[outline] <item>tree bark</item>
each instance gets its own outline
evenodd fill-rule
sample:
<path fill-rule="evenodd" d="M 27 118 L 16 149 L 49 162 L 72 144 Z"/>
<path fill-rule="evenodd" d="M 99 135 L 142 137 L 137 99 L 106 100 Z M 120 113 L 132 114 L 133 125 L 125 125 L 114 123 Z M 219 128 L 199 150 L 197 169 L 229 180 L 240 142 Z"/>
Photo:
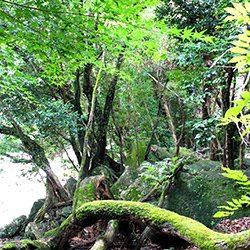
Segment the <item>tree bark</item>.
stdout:
<path fill-rule="evenodd" d="M 48 232 L 45 236 L 50 238 L 49 243 L 52 249 L 62 249 L 69 239 L 78 234 L 83 228 L 91 225 L 100 219 L 112 219 L 132 221 L 141 223 L 154 229 L 165 235 L 175 236 L 190 243 L 194 244 L 203 250 L 214 250 L 221 249 L 234 250 L 249 249 L 250 245 L 250 230 L 236 234 L 226 234 L 213 231 L 202 224 L 192 219 L 167 210 L 155 207 L 147 203 L 142 203 L 138 202 L 106 200 L 107 201 L 97 201 L 86 203 L 77 210 L 76 215 L 76 221 L 71 215 L 58 229 Z"/>
<path fill-rule="evenodd" d="M 223 158 L 223 165 L 227 164 L 230 169 L 234 169 L 234 150 L 235 150 L 233 142 L 234 139 L 232 138 L 234 133 L 233 124 L 231 123 L 226 126 L 226 127 L 224 131 L 224 146 L 223 153 L 224 151 Z M 230 89 L 233 79 L 234 75 L 234 71 L 231 67 L 228 71 L 228 75 L 225 84 L 222 89 L 222 108 L 223 116 L 224 116 L 226 112 L 230 107 L 231 102 L 230 101 Z"/>

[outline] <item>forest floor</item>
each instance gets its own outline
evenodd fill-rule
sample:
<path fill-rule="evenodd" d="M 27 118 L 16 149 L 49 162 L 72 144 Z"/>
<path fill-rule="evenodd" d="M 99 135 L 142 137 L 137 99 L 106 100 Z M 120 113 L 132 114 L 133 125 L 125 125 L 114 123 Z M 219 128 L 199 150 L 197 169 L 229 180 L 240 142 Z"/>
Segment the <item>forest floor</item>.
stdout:
<path fill-rule="evenodd" d="M 70 244 L 70 250 L 87 250 L 91 248 L 99 237 L 105 232 L 97 228 L 101 225 L 97 226 L 96 224 L 92 226 L 84 228 L 84 230 L 78 236 L 71 239 Z M 108 249 L 113 250 L 129 250 L 134 249 L 139 238 L 143 230 L 138 226 L 134 226 L 132 232 L 127 228 L 119 233 L 118 234 L 114 242 L 110 245 Z M 214 227 L 214 230 L 225 233 L 237 233 L 246 230 L 250 229 L 250 217 L 245 217 L 243 218 L 234 220 L 226 219 L 219 224 Z M 199 248 L 193 245 L 186 246 L 172 246 L 172 247 L 155 243 L 147 238 L 144 243 L 141 249 L 144 250 L 161 250 L 166 248 L 176 250 L 199 250 Z M 0 244 L 6 242 L 12 239 L 0 239 Z M 178 245 L 178 239 L 176 244 Z"/>

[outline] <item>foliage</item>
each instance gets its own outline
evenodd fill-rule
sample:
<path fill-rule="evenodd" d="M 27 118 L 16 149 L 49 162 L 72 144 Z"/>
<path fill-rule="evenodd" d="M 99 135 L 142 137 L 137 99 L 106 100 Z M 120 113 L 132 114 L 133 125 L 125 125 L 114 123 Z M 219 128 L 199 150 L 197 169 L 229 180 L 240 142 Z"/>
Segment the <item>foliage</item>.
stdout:
<path fill-rule="evenodd" d="M 16 4 L 9 2 L 0 2 L 3 10 L 0 14 L 1 25 L 0 68 L 1 79 L 0 84 L 0 102 L 6 106 L 1 105 L 4 122 L 10 124 L 10 115 L 25 132 L 31 135 L 42 145 L 51 151 L 71 145 L 75 151 L 82 151 L 81 146 L 86 128 L 91 100 L 91 88 L 95 82 L 99 72 L 101 72 L 96 104 L 99 114 L 103 113 L 113 77 L 116 73 L 120 80 L 116 87 L 120 94 L 115 96 L 115 115 L 121 128 L 125 130 L 124 137 L 134 136 L 134 120 L 127 111 L 132 107 L 127 100 L 129 85 L 133 87 L 134 99 L 140 100 L 142 95 L 147 95 L 147 102 L 153 115 L 156 100 L 152 98 L 153 92 L 144 81 L 146 77 L 137 69 L 137 65 L 143 64 L 145 57 L 156 62 L 168 57 L 168 51 L 164 49 L 159 49 L 162 38 L 174 35 L 185 40 L 192 40 L 205 42 L 211 39 L 203 34 L 184 29 L 167 28 L 164 22 L 158 21 L 154 18 L 153 10 L 159 1 L 130 2 L 124 1 L 114 2 L 109 0 L 92 2 L 84 1 L 80 4 L 76 2 L 58 0 L 53 2 L 35 1 L 28 3 L 21 2 Z M 136 103 L 137 112 L 141 114 L 138 120 L 140 136 L 144 139 L 148 137 L 148 132 L 152 129 L 142 113 L 142 103 Z M 124 57 L 124 64 L 120 70 L 116 70 L 116 61 L 121 53 Z M 98 135 L 97 126 L 101 127 L 98 117 L 93 126 L 94 133 Z M 130 149 L 131 140 L 126 141 L 127 149 Z M 6 115 L 6 107 L 9 111 L 9 116 Z"/>
<path fill-rule="evenodd" d="M 219 125 L 226 125 L 234 121 L 237 125 L 238 130 L 243 140 L 244 136 L 249 132 L 250 128 L 250 114 L 244 114 L 246 110 L 250 109 L 250 92 L 246 91 L 240 94 L 242 98 L 233 102 L 238 106 L 229 108 L 225 114 L 224 118 L 222 118 L 222 123 Z M 236 63 L 235 67 L 245 72 L 249 70 L 250 60 L 250 52 L 249 54 L 250 46 L 249 44 L 250 40 L 250 32 L 248 29 L 238 36 L 239 41 L 232 42 L 236 47 L 231 48 L 231 50 L 235 55 L 228 63 Z M 250 22 L 249 14 L 250 12 L 250 3 L 246 0 L 244 6 L 238 3 L 233 3 L 234 8 L 226 8 L 226 11 L 232 15 L 225 18 L 225 21 L 236 21 L 238 25 L 248 24 L 249 26 Z"/>
<path fill-rule="evenodd" d="M 247 28 L 242 34 L 238 35 L 238 37 L 239 41 L 236 41 L 232 43 L 236 46 L 232 48 L 231 47 L 231 51 L 237 55 L 232 58 L 229 62 L 230 63 L 236 63 L 235 68 L 239 69 L 243 68 L 245 72 L 246 71 L 250 70 L 248 66 L 249 64 L 250 66 L 250 56 L 249 52 L 250 48 L 249 41 L 250 43 L 250 32 Z M 246 0 L 244 5 L 242 5 L 238 3 L 233 3 L 234 7 L 235 8 L 226 8 L 226 11 L 230 13 L 232 15 L 225 18 L 225 21 L 236 21 L 237 24 L 241 26 L 244 24 L 250 25 L 250 17 L 248 16 L 250 12 L 250 3 Z"/>
<path fill-rule="evenodd" d="M 237 124 L 238 130 L 240 134 L 242 139 L 244 140 L 244 136 L 249 132 L 250 128 L 250 114 L 243 114 L 245 113 L 244 111 L 249 109 L 250 107 L 250 92 L 246 91 L 241 94 L 242 97 L 243 98 L 235 101 L 234 102 L 237 106 L 230 108 L 226 113 L 224 117 L 224 118 L 221 119 L 222 123 L 221 121 L 220 125 L 226 125 L 230 123 L 231 122 L 233 122 Z"/>
<path fill-rule="evenodd" d="M 245 194 L 241 195 L 241 199 L 234 199 L 233 197 L 232 201 L 227 201 L 228 206 L 220 206 L 217 208 L 222 209 L 224 209 L 222 211 L 218 211 L 213 217 L 217 218 L 226 217 L 230 215 L 233 215 L 235 211 L 244 206 L 249 206 L 250 204 L 250 196 L 249 198 L 250 192 L 250 182 L 247 177 L 242 171 L 232 170 L 231 169 L 222 167 L 222 168 L 226 173 L 221 174 L 226 177 L 235 181 L 243 189 Z"/>
<path fill-rule="evenodd" d="M 152 180 L 151 185 L 155 185 L 159 184 L 164 186 L 169 180 L 169 179 L 173 174 L 175 170 L 178 166 L 173 162 L 177 160 L 177 158 L 172 159 L 168 158 L 167 158 L 160 162 L 156 162 L 153 164 L 152 164 L 148 162 L 143 162 L 142 167 L 144 169 L 149 172 L 148 173 L 145 177 L 145 174 L 143 174 L 143 176 L 145 179 L 146 180 Z"/>

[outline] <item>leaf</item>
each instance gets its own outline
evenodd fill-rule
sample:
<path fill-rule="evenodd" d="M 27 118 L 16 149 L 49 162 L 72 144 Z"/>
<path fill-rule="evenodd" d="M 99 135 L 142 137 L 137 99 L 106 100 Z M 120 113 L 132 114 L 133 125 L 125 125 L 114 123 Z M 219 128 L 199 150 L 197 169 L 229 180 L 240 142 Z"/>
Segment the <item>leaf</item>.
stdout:
<path fill-rule="evenodd" d="M 245 7 L 248 12 L 250 12 L 250 3 L 247 1 L 245 1 Z"/>
<path fill-rule="evenodd" d="M 241 68 L 246 65 L 246 60 L 242 60 L 244 61 L 239 62 L 234 66 L 239 69 L 240 68 Z"/>
<path fill-rule="evenodd" d="M 243 34 L 240 34 L 239 36 L 238 34 L 238 38 L 241 40 L 246 42 L 250 42 L 250 37 L 247 36 Z"/>
<path fill-rule="evenodd" d="M 235 116 L 239 115 L 240 111 L 241 111 L 241 107 L 237 106 L 238 107 L 233 107 L 227 110 L 225 114 L 225 118 L 232 118 L 230 117 Z"/>
<path fill-rule="evenodd" d="M 245 30 L 244 33 L 248 36 L 250 36 L 250 30 Z"/>
<path fill-rule="evenodd" d="M 250 130 L 250 126 L 248 126 L 244 133 L 242 134 L 243 138 L 249 131 Z"/>
<path fill-rule="evenodd" d="M 235 63 L 243 60 L 247 58 L 246 56 L 236 56 L 232 58 L 228 63 Z"/>
<path fill-rule="evenodd" d="M 248 53 L 248 50 L 241 48 L 237 47 L 233 47 L 231 50 L 233 53 L 246 54 Z"/>
<path fill-rule="evenodd" d="M 238 19 L 234 16 L 227 16 L 224 20 L 225 22 L 230 21 L 234 21 L 232 20 Z"/>
<path fill-rule="evenodd" d="M 247 15 L 247 11 L 246 10 L 241 4 L 237 3 L 233 3 L 234 7 L 243 14 L 246 15 Z"/>
<path fill-rule="evenodd" d="M 229 206 L 230 204 L 230 206 L 236 208 L 234 207 L 239 207 L 237 205 L 232 202 L 228 201 L 227 202 Z"/>
<path fill-rule="evenodd" d="M 226 216 L 233 215 L 234 212 L 222 211 L 220 211 L 216 213 L 212 216 L 215 218 L 228 217 Z"/>
<path fill-rule="evenodd" d="M 244 92 L 240 95 L 246 100 L 250 100 L 250 92 L 246 91 L 247 92 Z"/>
<path fill-rule="evenodd" d="M 240 205 L 240 202 L 236 199 L 232 198 L 232 200 L 236 205 Z"/>
<path fill-rule="evenodd" d="M 248 48 L 249 46 L 250 45 L 246 42 L 238 41 L 236 41 L 232 43 L 232 44 L 236 45 L 235 46 Z"/>
<path fill-rule="evenodd" d="M 224 9 L 226 10 L 226 11 L 231 14 L 237 16 L 242 16 L 240 12 L 234 8 L 230 7 Z"/>

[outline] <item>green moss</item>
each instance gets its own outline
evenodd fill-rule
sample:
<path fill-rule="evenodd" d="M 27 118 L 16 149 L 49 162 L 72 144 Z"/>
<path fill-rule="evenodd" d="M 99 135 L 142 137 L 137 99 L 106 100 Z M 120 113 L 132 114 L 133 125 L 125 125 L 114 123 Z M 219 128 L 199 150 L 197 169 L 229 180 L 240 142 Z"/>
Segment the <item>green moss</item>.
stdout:
<path fill-rule="evenodd" d="M 98 176 L 94 177 L 91 177 L 84 179 L 81 183 L 79 187 L 75 192 L 74 197 L 74 204 L 76 201 L 76 196 L 77 198 L 77 204 L 76 208 L 78 208 L 83 204 L 87 202 L 92 201 L 95 199 L 96 186 L 95 185 L 95 178 L 98 178 Z"/>
<path fill-rule="evenodd" d="M 215 232 L 196 221 L 186 217 L 182 216 L 170 211 L 158 208 L 146 203 L 131 202 L 125 201 L 94 201 L 96 202 L 88 203 L 84 204 L 77 212 L 77 219 L 82 222 L 87 219 L 86 214 L 91 217 L 95 215 L 96 219 L 100 218 L 100 217 L 109 219 L 110 218 L 116 218 L 120 216 L 128 216 L 130 215 L 137 220 L 139 219 L 147 224 L 153 224 L 157 226 L 165 225 L 170 224 L 174 225 L 174 229 L 181 235 L 200 247 L 202 249 L 206 249 L 210 250 L 214 249 L 218 249 L 215 245 L 215 243 L 219 244 L 219 242 L 227 244 L 228 248 L 226 249 L 233 249 L 234 241 L 229 242 L 225 240 L 231 235 L 229 235 Z M 236 234 L 236 240 L 241 240 L 242 237 L 241 234 Z"/>
<path fill-rule="evenodd" d="M 17 249 L 28 250 L 30 249 L 45 250 L 49 249 L 49 246 L 42 242 L 38 241 L 34 241 L 27 239 L 26 239 L 19 241 L 15 241 L 9 242 L 5 244 L 2 245 L 4 246 L 0 246 L 1 249 L 4 250 L 13 250 Z"/>
<path fill-rule="evenodd" d="M 0 244 L 0 249 L 5 250 L 14 250 L 19 248 L 16 246 L 17 245 L 6 243 L 8 244 L 3 245 L 3 247 L 1 247 L 1 246 Z"/>

